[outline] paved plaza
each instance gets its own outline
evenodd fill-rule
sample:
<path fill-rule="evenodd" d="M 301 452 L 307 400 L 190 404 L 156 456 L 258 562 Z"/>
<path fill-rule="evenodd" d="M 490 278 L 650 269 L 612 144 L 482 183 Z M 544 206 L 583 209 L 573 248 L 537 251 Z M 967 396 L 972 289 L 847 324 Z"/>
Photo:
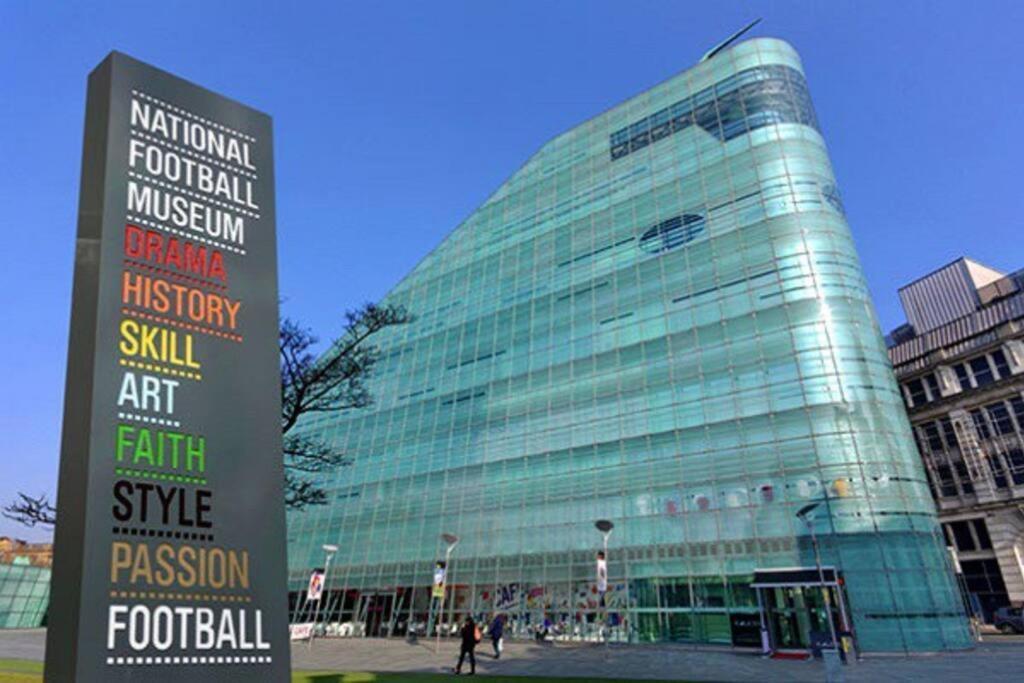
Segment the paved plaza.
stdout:
<path fill-rule="evenodd" d="M 821 682 L 826 676 L 821 662 L 767 660 L 747 651 L 678 645 L 624 645 L 507 643 L 502 659 L 495 661 L 490 655 L 489 641 L 479 647 L 477 675 L 563 676 L 592 680 L 604 678 L 648 680 Z M 921 656 L 868 656 L 843 671 L 846 682 L 975 681 L 982 682 L 1015 679 L 1024 668 L 1024 638 L 992 636 L 971 652 Z M 459 651 L 455 642 L 442 642 L 439 653 L 435 655 L 433 640 L 411 644 L 401 640 L 367 639 L 330 639 L 315 641 L 311 648 L 304 643 L 292 645 L 294 670 L 314 670 L 436 673 L 450 671 Z M 45 649 L 45 630 L 0 630 L 0 658 L 42 661 Z"/>

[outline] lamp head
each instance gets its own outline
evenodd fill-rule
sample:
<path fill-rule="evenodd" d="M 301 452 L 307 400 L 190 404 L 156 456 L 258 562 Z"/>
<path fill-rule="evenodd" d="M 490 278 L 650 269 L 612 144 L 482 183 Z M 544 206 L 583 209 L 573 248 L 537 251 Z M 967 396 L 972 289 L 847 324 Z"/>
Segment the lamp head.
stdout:
<path fill-rule="evenodd" d="M 339 549 L 338 545 L 330 544 L 325 544 L 321 547 L 325 552 L 331 554 L 335 554 Z"/>
<path fill-rule="evenodd" d="M 458 543 L 459 537 L 453 534 L 449 533 L 445 533 L 441 534 L 442 540 L 449 546 L 453 546 Z"/>
<path fill-rule="evenodd" d="M 614 527 L 614 523 L 609 520 L 606 520 L 602 519 L 595 522 L 595 527 L 602 533 L 608 534 Z"/>
<path fill-rule="evenodd" d="M 820 506 L 821 502 L 820 501 L 816 502 L 810 503 L 801 508 L 796 512 L 796 516 L 806 521 L 807 515 L 813 511 Z"/>

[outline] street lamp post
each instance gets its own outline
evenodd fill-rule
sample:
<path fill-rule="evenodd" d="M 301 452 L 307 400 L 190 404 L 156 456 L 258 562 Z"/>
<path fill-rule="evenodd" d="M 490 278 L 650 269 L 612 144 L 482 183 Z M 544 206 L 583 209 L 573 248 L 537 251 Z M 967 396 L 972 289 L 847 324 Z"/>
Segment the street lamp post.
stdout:
<path fill-rule="evenodd" d="M 438 612 L 438 618 L 436 626 L 437 631 L 435 642 L 435 655 L 439 652 L 439 648 L 441 631 L 441 624 L 444 617 L 444 609 L 447 590 L 447 584 L 450 567 L 450 558 L 453 550 L 459 541 L 458 536 L 450 533 L 443 533 L 440 538 L 446 543 L 445 562 L 444 570 L 445 570 L 443 590 L 440 600 L 440 604 Z"/>
<path fill-rule="evenodd" d="M 832 615 L 830 593 L 825 583 L 823 568 L 821 560 L 820 550 L 813 523 L 813 517 L 809 515 L 821 504 L 821 500 L 802 507 L 796 514 L 806 525 L 810 535 L 815 558 L 816 567 L 822 592 L 824 605 L 832 643 L 832 649 L 838 651 L 839 645 Z"/>
<path fill-rule="evenodd" d="M 605 600 L 605 594 L 607 591 L 607 574 L 608 552 L 608 539 L 611 533 L 614 528 L 614 524 L 610 520 L 603 519 L 595 521 L 595 528 L 602 534 L 603 542 L 603 549 L 601 557 L 605 564 L 605 575 L 604 579 L 605 585 L 603 591 L 600 586 L 601 576 L 598 576 L 599 586 L 600 591 L 605 614 L 605 643 L 607 644 L 610 634 L 610 627 L 608 623 L 609 615 L 607 604 Z"/>
<path fill-rule="evenodd" d="M 329 544 L 325 544 L 321 547 L 325 553 L 324 586 L 325 590 L 324 593 L 327 594 L 326 589 L 328 585 L 329 569 L 331 560 L 333 556 L 339 549 L 337 545 Z M 319 611 L 321 600 L 326 596 L 322 596 L 316 602 L 312 627 L 310 630 L 309 645 L 311 647 L 315 632 L 315 630 L 318 620 Z"/>

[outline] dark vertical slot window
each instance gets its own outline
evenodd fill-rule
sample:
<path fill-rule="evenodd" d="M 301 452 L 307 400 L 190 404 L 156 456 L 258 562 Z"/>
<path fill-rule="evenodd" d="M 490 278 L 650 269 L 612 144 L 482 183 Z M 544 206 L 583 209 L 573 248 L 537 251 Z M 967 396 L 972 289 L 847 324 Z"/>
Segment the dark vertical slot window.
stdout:
<path fill-rule="evenodd" d="M 1015 447 L 1009 449 L 1006 454 L 1006 459 L 1009 465 L 1011 477 L 1015 485 L 1019 485 L 1024 484 L 1024 452 L 1019 448 Z"/>
<path fill-rule="evenodd" d="M 964 575 L 967 590 L 978 597 L 984 619 L 990 621 L 995 610 L 1000 607 L 1010 605 L 1004 582 L 1001 575 L 997 560 L 991 559 L 961 561 L 961 565 Z"/>
<path fill-rule="evenodd" d="M 978 387 L 984 387 L 994 382 L 994 377 L 990 366 L 986 357 L 983 356 L 978 358 L 972 359 L 969 363 L 976 383 Z"/>
<path fill-rule="evenodd" d="M 983 414 L 978 408 L 970 412 L 975 428 L 980 438 L 985 439 L 991 438 L 992 434 Z"/>
<path fill-rule="evenodd" d="M 951 468 L 947 465 L 937 465 L 936 469 L 939 479 L 940 496 L 946 497 L 957 496 L 957 491 Z"/>
<path fill-rule="evenodd" d="M 925 454 L 929 451 L 925 448 L 917 429 L 911 433 L 913 433 L 914 440 L 917 447 L 919 453 Z"/>
<path fill-rule="evenodd" d="M 995 592 L 1005 592 L 1005 585 L 1001 575 L 997 560 L 992 559 L 967 561 L 962 564 L 969 591 L 978 593 Z"/>
<path fill-rule="evenodd" d="M 944 451 L 944 445 L 940 436 L 939 430 L 936 422 L 928 422 L 923 425 L 923 430 L 931 451 L 940 453 Z"/>
<path fill-rule="evenodd" d="M 935 373 L 929 373 L 923 377 L 926 386 L 931 395 L 931 400 L 938 400 L 941 396 Z"/>
<path fill-rule="evenodd" d="M 913 406 L 919 406 L 926 403 L 927 399 L 922 381 L 918 379 L 910 381 L 906 385 L 910 395 Z"/>
<path fill-rule="evenodd" d="M 998 488 L 1005 488 L 1008 486 L 1008 482 L 1005 470 L 1001 461 L 997 455 L 990 453 L 987 458 L 989 468 L 992 473 L 995 483 Z"/>
<path fill-rule="evenodd" d="M 1010 405 L 1017 420 L 1018 425 L 1024 432 L 1024 399 L 1018 396 L 1010 399 Z"/>
<path fill-rule="evenodd" d="M 969 552 L 978 550 L 968 524 L 966 521 L 950 522 L 950 528 L 953 533 L 957 549 L 962 552 Z"/>
<path fill-rule="evenodd" d="M 1002 350 L 999 349 L 992 352 L 991 355 L 993 361 L 1000 378 L 1001 379 L 1008 378 L 1011 374 L 1010 369 L 1006 358 Z"/>
<path fill-rule="evenodd" d="M 959 447 L 959 445 L 955 430 L 949 417 L 944 417 L 939 420 L 939 424 L 946 444 L 949 449 L 955 449 Z"/>
<path fill-rule="evenodd" d="M 980 549 L 987 550 L 992 548 L 992 543 L 987 530 L 987 526 L 984 519 L 975 519 L 971 521 L 973 525 Z"/>
<path fill-rule="evenodd" d="M 974 492 L 973 484 L 965 464 L 962 460 L 958 460 L 953 463 L 957 475 L 960 481 L 960 485 L 963 493 L 970 494 Z"/>
<path fill-rule="evenodd" d="M 954 370 L 956 374 L 962 390 L 967 390 L 972 387 L 965 364 L 961 363 L 954 366 Z"/>
<path fill-rule="evenodd" d="M 1009 435 L 1015 432 L 1014 426 L 1009 413 L 1004 403 L 1000 402 L 985 406 L 987 411 L 992 425 L 996 433 L 1000 435 Z"/>

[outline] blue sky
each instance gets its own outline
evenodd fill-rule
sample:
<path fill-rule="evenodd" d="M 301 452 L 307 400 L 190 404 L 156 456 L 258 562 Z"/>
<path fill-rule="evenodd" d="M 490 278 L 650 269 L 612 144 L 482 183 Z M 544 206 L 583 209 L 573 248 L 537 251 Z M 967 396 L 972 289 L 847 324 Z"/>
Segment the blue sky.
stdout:
<path fill-rule="evenodd" d="M 326 334 L 337 331 L 343 310 L 379 298 L 548 138 L 692 65 L 706 49 L 754 17 L 765 18 L 752 34 L 785 38 L 799 49 L 880 318 L 886 331 L 902 321 L 896 287 L 965 253 L 1003 270 L 1024 267 L 1024 195 L 1019 188 L 1024 89 L 1017 28 L 1024 20 L 1024 3 L 880 2 L 410 2 L 258 3 L 254 2 L 50 3 L 4 0 L 0 5 L 0 194 L 3 265 L 1 269 L 3 390 L 0 394 L 0 502 L 9 501 L 18 489 L 55 494 L 56 486 L 86 76 L 111 48 L 120 50 L 270 113 L 275 119 L 281 291 L 286 312 Z M 41 536 L 0 520 L 0 535 Z"/>

